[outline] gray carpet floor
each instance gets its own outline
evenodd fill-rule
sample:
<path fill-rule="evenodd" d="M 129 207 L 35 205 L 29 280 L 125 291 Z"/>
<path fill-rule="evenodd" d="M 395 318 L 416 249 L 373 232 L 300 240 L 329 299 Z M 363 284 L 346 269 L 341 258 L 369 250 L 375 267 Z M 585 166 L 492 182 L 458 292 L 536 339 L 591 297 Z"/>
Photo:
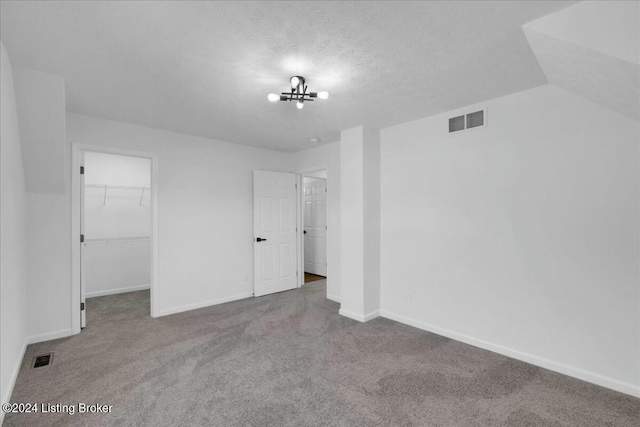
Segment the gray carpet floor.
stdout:
<path fill-rule="evenodd" d="M 114 405 L 111 414 L 6 414 L 5 426 L 510 426 L 639 426 L 640 400 L 625 395 L 382 318 L 363 324 L 338 315 L 338 304 L 325 299 L 325 281 L 317 281 L 293 291 L 240 301 L 155 319 L 149 318 L 149 294 L 145 291 L 88 299 L 88 327 L 79 335 L 29 346 L 12 397 L 12 402 L 95 403 Z M 54 351 L 54 365 L 30 370 L 29 366 L 34 355 Z"/>

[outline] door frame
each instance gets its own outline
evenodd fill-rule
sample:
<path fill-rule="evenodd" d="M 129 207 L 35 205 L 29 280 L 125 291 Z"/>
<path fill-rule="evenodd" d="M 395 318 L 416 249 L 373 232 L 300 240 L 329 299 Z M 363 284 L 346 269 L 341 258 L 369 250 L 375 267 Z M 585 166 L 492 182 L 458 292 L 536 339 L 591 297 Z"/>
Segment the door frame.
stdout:
<path fill-rule="evenodd" d="M 158 207 L 158 158 L 157 154 L 136 151 L 114 147 L 72 142 L 71 183 L 71 269 L 72 276 L 71 303 L 72 334 L 78 334 L 81 330 L 80 307 L 81 298 L 80 291 L 81 282 L 80 257 L 81 252 L 80 239 L 81 226 L 80 221 L 81 217 L 80 176 L 81 152 L 92 152 L 146 158 L 151 161 L 151 189 L 150 193 L 151 201 L 151 266 L 150 289 L 150 316 L 155 318 L 158 312 L 157 307 L 159 270 Z"/>
<path fill-rule="evenodd" d="M 300 231 L 298 234 L 298 265 L 298 269 L 301 273 L 298 278 L 299 282 L 298 287 L 304 286 L 304 229 L 303 225 L 304 205 L 304 195 L 303 180 L 306 174 L 316 172 L 323 171 L 327 171 L 326 186 L 327 191 L 325 198 L 325 204 L 327 224 L 327 230 L 325 242 L 326 247 L 327 269 L 328 271 L 328 259 L 329 247 L 328 243 L 330 238 L 331 231 L 328 226 L 330 222 L 329 213 L 329 200 L 328 193 L 330 186 L 329 166 L 318 166 L 316 167 L 299 170 L 297 174 L 298 197 L 297 222 L 297 227 Z M 327 276 L 327 282 L 331 279 Z"/>

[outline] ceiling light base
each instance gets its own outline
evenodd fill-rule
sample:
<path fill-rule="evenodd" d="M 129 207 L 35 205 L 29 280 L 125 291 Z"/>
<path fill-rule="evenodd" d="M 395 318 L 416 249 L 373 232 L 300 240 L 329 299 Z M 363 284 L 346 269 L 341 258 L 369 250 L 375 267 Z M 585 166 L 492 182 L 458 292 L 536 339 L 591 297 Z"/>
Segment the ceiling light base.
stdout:
<path fill-rule="evenodd" d="M 313 102 L 316 99 L 328 99 L 328 92 L 307 92 L 306 79 L 302 76 L 293 76 L 290 78 L 291 88 L 291 92 L 282 92 L 281 95 L 269 94 L 268 100 L 272 102 L 283 101 L 296 101 L 296 105 L 298 109 L 303 109 L 305 101 Z"/>

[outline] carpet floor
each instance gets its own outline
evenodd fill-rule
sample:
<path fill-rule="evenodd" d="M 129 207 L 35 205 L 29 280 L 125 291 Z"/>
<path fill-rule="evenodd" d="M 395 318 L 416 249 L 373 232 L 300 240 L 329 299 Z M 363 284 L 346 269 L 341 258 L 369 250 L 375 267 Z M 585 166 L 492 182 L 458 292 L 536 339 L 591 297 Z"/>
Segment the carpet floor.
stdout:
<path fill-rule="evenodd" d="M 293 291 L 233 302 L 155 319 L 149 318 L 149 291 L 88 299 L 88 326 L 77 336 L 29 345 L 10 401 L 76 405 L 80 403 L 113 405 L 110 413 L 68 414 L 60 413 L 6 414 L 5 426 L 526 426 L 637 426 L 640 419 L 640 399 L 638 399 L 382 318 L 362 324 L 337 314 L 339 306 L 325 298 L 325 281 L 315 282 Z M 31 369 L 29 365 L 35 354 L 55 352 L 53 366 Z"/>

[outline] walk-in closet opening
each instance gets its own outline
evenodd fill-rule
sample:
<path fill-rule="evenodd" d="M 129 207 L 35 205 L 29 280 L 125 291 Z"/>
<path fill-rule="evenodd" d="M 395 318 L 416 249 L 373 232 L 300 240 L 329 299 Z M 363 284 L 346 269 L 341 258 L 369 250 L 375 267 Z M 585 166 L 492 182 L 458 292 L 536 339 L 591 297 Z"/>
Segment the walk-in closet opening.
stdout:
<path fill-rule="evenodd" d="M 303 212 L 302 218 L 303 222 L 304 284 L 326 279 L 327 275 L 327 170 L 313 172 L 305 173 L 302 178 L 303 184 L 302 198 Z"/>
<path fill-rule="evenodd" d="M 150 316 L 151 253 L 151 160 L 147 158 L 86 151 L 82 152 L 81 185 L 81 295 L 84 304 L 81 317 L 82 327 L 92 327 L 106 320 L 146 317 Z"/>

